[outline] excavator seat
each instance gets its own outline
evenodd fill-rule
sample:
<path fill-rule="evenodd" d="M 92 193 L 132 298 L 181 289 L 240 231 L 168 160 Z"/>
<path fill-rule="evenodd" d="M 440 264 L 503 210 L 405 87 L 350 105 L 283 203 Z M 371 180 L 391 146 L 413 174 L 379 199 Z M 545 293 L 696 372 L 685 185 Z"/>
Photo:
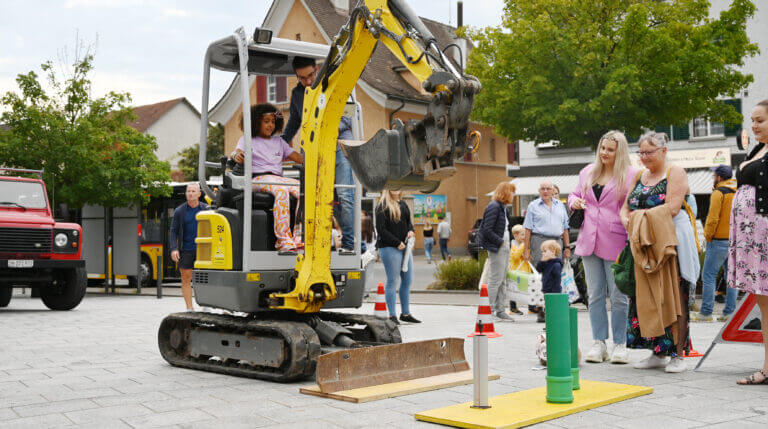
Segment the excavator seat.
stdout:
<path fill-rule="evenodd" d="M 256 251 L 262 251 L 275 250 L 276 238 L 274 232 L 274 217 L 273 212 L 274 196 L 268 193 L 252 191 L 252 229 L 251 250 Z M 227 218 L 232 218 L 234 214 L 236 219 L 229 219 L 231 223 L 241 223 L 244 211 L 244 195 L 245 183 L 241 164 L 237 164 L 229 158 L 226 165 L 231 169 L 223 174 L 223 185 L 216 194 L 216 204 L 218 208 L 222 208 L 234 213 L 228 215 Z M 296 198 L 290 196 L 290 205 L 291 229 L 296 224 L 296 209 L 298 202 Z M 238 225 L 237 230 L 241 231 L 242 226 Z"/>

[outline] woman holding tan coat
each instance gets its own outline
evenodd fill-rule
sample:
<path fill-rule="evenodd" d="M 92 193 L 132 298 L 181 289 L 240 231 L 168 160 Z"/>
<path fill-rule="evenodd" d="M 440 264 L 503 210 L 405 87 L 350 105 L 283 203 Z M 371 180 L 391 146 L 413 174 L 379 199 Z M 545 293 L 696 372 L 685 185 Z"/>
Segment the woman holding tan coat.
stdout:
<path fill-rule="evenodd" d="M 650 132 L 642 136 L 638 144 L 640 160 L 646 168 L 634 185 L 621 211 L 621 220 L 632 236 L 636 225 L 630 225 L 630 213 L 633 222 L 646 221 L 654 222 L 654 217 L 663 212 L 655 209 L 663 207 L 668 222 L 670 217 L 676 237 L 668 237 L 676 246 L 671 246 L 677 261 L 673 274 L 663 286 L 671 289 L 663 291 L 664 296 L 677 296 L 677 302 L 673 302 L 676 320 L 667 324 L 669 314 L 653 314 L 653 320 L 649 320 L 646 303 L 638 301 L 649 294 L 639 290 L 646 283 L 638 282 L 636 296 L 630 300 L 627 346 L 631 348 L 644 348 L 652 350 L 652 354 L 647 358 L 635 363 L 634 367 L 640 369 L 664 367 L 666 372 L 676 373 L 685 371 L 687 367 L 683 359 L 684 352 L 690 350 L 688 326 L 688 303 L 689 285 L 698 279 L 700 269 L 693 227 L 687 213 L 682 208 L 688 185 L 687 175 L 681 167 L 669 164 L 666 157 L 668 138 L 666 134 Z M 664 320 L 663 329 L 659 335 L 650 335 L 647 328 L 653 326 L 656 318 Z M 633 244 L 636 280 L 638 271 L 637 264 L 645 256 L 635 253 L 635 245 Z M 662 227 L 657 219 L 655 227 Z"/>

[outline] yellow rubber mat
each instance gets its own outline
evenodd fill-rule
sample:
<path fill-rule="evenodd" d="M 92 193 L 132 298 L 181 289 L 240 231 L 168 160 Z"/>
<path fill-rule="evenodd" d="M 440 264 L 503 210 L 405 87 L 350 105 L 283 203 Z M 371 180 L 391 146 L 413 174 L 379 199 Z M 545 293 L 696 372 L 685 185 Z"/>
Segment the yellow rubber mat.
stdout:
<path fill-rule="evenodd" d="M 573 391 L 574 401 L 569 404 L 555 404 L 546 402 L 546 387 L 542 387 L 489 398 L 490 409 L 471 408 L 472 402 L 454 405 L 415 414 L 415 419 L 424 421 L 464 428 L 516 428 L 530 425 L 613 403 L 652 393 L 654 388 L 596 381 L 580 380 L 580 390 Z"/>

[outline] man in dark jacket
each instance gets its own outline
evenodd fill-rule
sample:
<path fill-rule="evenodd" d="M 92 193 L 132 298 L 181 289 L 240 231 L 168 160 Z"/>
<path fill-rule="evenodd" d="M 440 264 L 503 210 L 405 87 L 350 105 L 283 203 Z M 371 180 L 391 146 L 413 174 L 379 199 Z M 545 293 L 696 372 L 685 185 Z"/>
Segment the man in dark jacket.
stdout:
<path fill-rule="evenodd" d="M 191 285 L 192 271 L 196 257 L 196 246 L 197 228 L 196 213 L 208 209 L 208 205 L 199 201 L 201 194 L 200 186 L 196 183 L 192 183 L 187 186 L 185 194 L 187 201 L 175 209 L 172 220 L 170 235 L 170 247 L 172 260 L 178 263 L 182 282 L 182 292 L 188 312 L 193 310 L 192 289 Z"/>
<path fill-rule="evenodd" d="M 282 136 L 285 141 L 290 143 L 300 128 L 302 117 L 305 89 L 313 84 L 317 71 L 315 59 L 303 57 L 295 57 L 292 63 L 293 68 L 298 80 L 296 87 L 291 91 L 290 107 L 289 111 L 290 115 Z M 342 247 L 338 252 L 344 254 L 354 254 L 354 188 L 336 188 L 340 212 L 336 217 L 342 232 Z M 342 185 L 354 185 L 353 171 L 349 162 L 344 155 L 341 149 L 337 144 L 335 168 L 335 183 Z M 338 140 L 353 140 L 352 119 L 343 115 L 339 125 Z"/>

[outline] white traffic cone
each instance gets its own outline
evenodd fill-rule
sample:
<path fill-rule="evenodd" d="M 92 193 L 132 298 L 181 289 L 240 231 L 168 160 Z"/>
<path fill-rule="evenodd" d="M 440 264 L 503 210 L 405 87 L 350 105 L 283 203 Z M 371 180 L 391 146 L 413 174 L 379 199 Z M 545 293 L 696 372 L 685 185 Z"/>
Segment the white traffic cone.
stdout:
<path fill-rule="evenodd" d="M 385 298 L 384 285 L 380 282 L 378 286 L 374 309 L 374 316 L 381 319 L 387 319 L 389 316 L 387 309 Z"/>

